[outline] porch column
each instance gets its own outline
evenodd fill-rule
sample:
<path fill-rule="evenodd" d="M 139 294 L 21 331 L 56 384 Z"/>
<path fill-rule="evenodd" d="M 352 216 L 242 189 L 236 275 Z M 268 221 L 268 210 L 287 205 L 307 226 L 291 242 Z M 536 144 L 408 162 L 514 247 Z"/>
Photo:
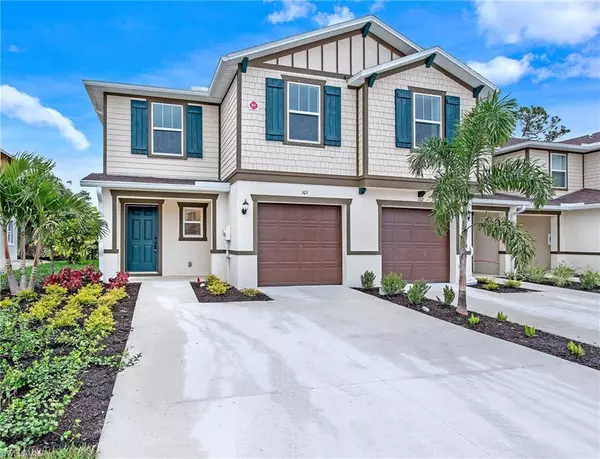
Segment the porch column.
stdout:
<path fill-rule="evenodd" d="M 467 247 L 466 276 L 467 284 L 475 284 L 476 280 L 473 276 L 473 232 L 472 226 L 473 222 L 473 216 L 472 203 L 469 203 L 467 211 L 467 232 L 466 236 L 467 240 Z"/>

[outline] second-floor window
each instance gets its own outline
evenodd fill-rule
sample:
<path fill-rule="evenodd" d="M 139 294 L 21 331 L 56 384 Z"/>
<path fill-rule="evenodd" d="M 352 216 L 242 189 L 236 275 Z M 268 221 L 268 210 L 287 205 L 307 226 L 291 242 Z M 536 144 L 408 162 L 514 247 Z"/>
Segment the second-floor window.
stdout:
<path fill-rule="evenodd" d="M 321 132 L 321 105 L 320 101 L 321 93 L 321 87 L 316 85 L 304 84 L 292 82 L 288 82 L 288 88 L 287 139 L 290 141 L 320 144 Z"/>
<path fill-rule="evenodd" d="M 550 171 L 554 184 L 555 188 L 567 188 L 567 155 L 560 153 L 551 153 L 550 158 Z"/>
<path fill-rule="evenodd" d="M 182 156 L 183 152 L 183 107 L 178 105 L 159 103 L 152 103 L 152 154 Z"/>
<path fill-rule="evenodd" d="M 426 139 L 432 137 L 441 137 L 441 96 L 415 93 L 414 96 L 414 140 L 413 145 L 418 145 Z"/>

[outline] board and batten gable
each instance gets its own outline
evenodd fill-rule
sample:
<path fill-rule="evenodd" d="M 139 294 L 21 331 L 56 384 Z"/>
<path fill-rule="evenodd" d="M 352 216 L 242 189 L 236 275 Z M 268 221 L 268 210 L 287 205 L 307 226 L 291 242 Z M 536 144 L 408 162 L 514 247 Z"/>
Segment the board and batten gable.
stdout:
<path fill-rule="evenodd" d="M 365 175 L 374 176 L 413 177 L 409 170 L 408 158 L 410 154 L 410 148 L 396 148 L 395 103 L 395 90 L 415 88 L 444 92 L 449 96 L 456 96 L 460 98 L 460 108 L 461 114 L 477 105 L 472 90 L 459 83 L 433 67 L 427 68 L 424 64 L 381 78 L 377 78 L 373 87 L 368 88 L 368 171 L 364 171 Z M 424 176 L 431 179 L 431 173 Z"/>
<path fill-rule="evenodd" d="M 600 189 L 600 151 L 594 152 L 583 155 L 584 167 L 584 182 L 585 188 Z"/>
<path fill-rule="evenodd" d="M 220 174 L 221 180 L 225 180 L 236 171 L 237 138 L 237 80 L 240 76 L 236 74 L 221 104 L 221 169 Z"/>
<path fill-rule="evenodd" d="M 183 159 L 132 154 L 131 149 L 131 99 L 143 99 L 123 96 L 107 95 L 106 100 L 106 155 L 106 173 L 116 175 L 174 178 L 201 180 L 218 180 L 219 130 L 219 106 L 196 104 L 202 106 L 203 157 Z"/>
<path fill-rule="evenodd" d="M 242 90 L 241 109 L 242 115 L 241 168 L 245 170 L 255 170 L 349 176 L 356 176 L 357 153 L 356 144 L 356 89 L 348 88 L 345 81 L 341 79 L 321 78 L 292 71 L 288 72 L 252 67 L 248 67 L 247 73 L 242 74 Z M 280 141 L 266 140 L 266 78 L 282 79 L 283 75 L 326 80 L 326 85 L 341 87 L 341 146 L 290 145 Z M 259 105 L 255 111 L 248 106 L 253 101 Z"/>

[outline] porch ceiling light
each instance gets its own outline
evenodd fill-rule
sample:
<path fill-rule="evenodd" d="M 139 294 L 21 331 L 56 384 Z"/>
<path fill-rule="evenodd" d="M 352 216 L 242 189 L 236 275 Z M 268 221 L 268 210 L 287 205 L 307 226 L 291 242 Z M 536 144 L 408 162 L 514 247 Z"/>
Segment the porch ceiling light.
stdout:
<path fill-rule="evenodd" d="M 247 199 L 244 199 L 244 202 L 243 202 L 241 211 L 243 215 L 246 215 L 247 212 L 249 207 L 249 203 L 248 203 Z"/>

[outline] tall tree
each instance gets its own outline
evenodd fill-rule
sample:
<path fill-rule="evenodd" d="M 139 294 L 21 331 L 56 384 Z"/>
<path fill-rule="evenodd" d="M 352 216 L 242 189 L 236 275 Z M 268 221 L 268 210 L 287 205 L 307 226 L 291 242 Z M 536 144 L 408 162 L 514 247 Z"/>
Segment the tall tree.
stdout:
<path fill-rule="evenodd" d="M 550 117 L 544 108 L 540 106 L 532 106 L 530 107 L 520 107 L 517 113 L 521 131 L 521 137 L 532 140 L 552 142 L 570 132 L 570 130 L 561 124 L 561 118 L 557 116 Z"/>
<path fill-rule="evenodd" d="M 468 312 L 467 307 L 466 286 L 467 236 L 470 229 L 477 227 L 489 236 L 505 244 L 507 253 L 514 258 L 517 269 L 529 263 L 536 253 L 531 236 L 525 228 L 504 217 L 485 216 L 480 222 L 472 222 L 471 202 L 475 196 L 490 195 L 500 191 L 518 192 L 532 200 L 536 209 L 542 207 L 552 196 L 553 182 L 547 171 L 524 159 L 512 159 L 497 163 L 492 162 L 494 151 L 507 141 L 514 129 L 517 119 L 517 105 L 515 99 L 501 98 L 498 92 L 486 99 L 482 100 L 471 110 L 464 115 L 452 142 L 437 138 L 430 138 L 416 148 L 409 158 L 410 170 L 417 176 L 422 177 L 426 171 L 432 171 L 436 179 L 431 190 L 433 203 L 432 218 L 438 234 L 443 235 L 449 231 L 452 222 L 458 221 L 459 282 L 457 312 L 464 315 Z"/>

